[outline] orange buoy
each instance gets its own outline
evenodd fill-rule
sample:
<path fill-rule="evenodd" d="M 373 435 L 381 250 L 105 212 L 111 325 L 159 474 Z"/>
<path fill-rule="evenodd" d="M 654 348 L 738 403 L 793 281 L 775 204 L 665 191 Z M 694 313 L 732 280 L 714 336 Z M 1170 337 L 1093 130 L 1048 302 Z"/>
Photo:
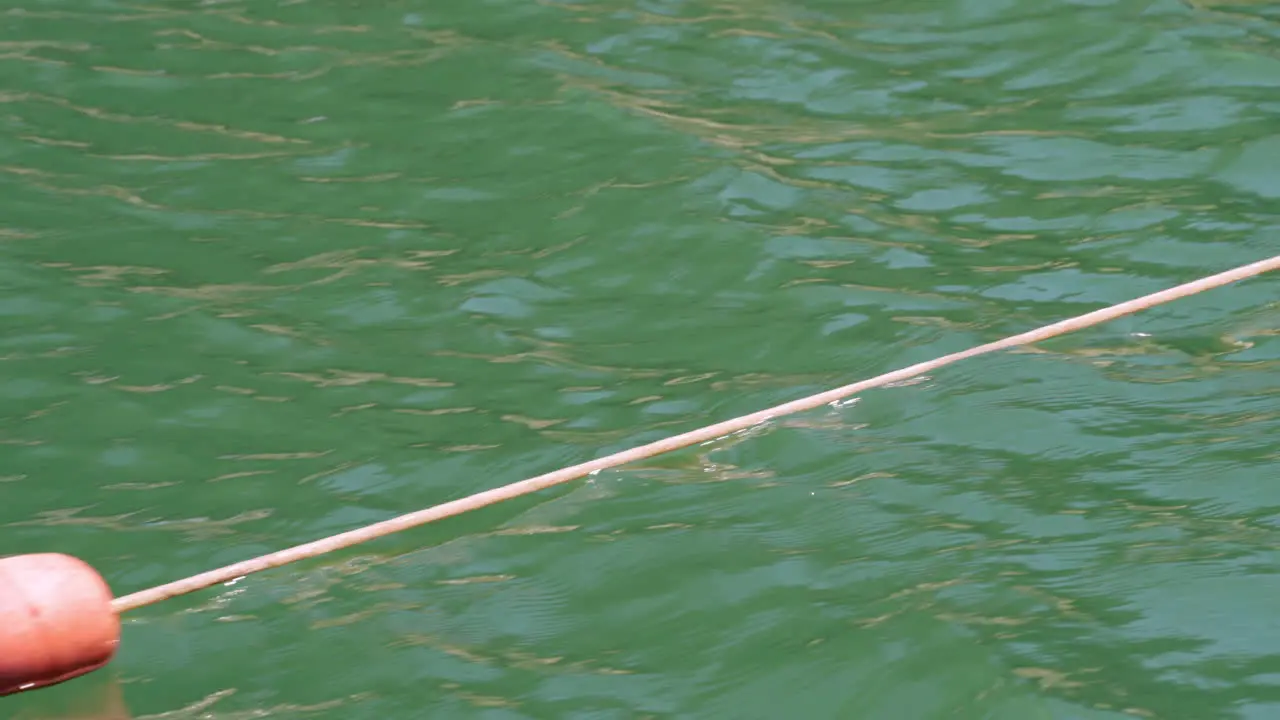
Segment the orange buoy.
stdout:
<path fill-rule="evenodd" d="M 63 554 L 33 554 L 0 558 L 0 696 L 60 683 L 101 668 L 113 657 L 120 640 L 120 621 L 111 606 L 112 594 L 107 584 L 93 568 L 78 559 Z"/>

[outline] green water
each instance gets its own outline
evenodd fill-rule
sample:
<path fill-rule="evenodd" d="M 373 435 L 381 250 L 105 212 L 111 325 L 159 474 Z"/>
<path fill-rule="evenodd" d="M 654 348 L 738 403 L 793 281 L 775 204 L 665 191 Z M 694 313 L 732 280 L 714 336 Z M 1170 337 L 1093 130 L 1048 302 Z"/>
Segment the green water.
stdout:
<path fill-rule="evenodd" d="M 9 0 L 0 22 L 0 553 L 63 551 L 91 561 L 121 594 L 440 502 L 1024 330 L 1280 252 L 1280 10 L 1265 2 L 1078 0 L 435 2 Z M 1266 276 L 1038 346 L 965 362 L 910 383 L 510 503 L 127 614 L 121 651 L 111 669 L 56 688 L 0 700 L 0 716 L 63 720 L 65 708 L 121 689 L 129 712 L 100 718 L 722 718 L 1263 719 L 1280 717 L 1280 440 L 1280 279 Z"/>

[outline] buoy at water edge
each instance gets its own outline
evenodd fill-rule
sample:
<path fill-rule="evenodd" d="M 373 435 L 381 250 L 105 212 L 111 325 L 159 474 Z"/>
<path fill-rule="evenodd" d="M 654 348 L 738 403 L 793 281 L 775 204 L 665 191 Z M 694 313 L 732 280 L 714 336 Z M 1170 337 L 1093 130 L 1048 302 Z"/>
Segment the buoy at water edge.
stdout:
<path fill-rule="evenodd" d="M 114 656 L 120 640 L 120 620 L 111 607 L 112 594 L 105 580 L 89 565 L 73 557 L 52 553 L 0 557 L 0 696 L 60 683 L 104 667 Z"/>

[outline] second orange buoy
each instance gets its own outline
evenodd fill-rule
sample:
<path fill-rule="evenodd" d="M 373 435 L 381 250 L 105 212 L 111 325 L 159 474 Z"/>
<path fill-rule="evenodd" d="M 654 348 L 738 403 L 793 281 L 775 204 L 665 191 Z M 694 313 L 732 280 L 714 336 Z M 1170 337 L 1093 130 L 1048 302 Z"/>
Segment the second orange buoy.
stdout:
<path fill-rule="evenodd" d="M 80 676 L 106 665 L 114 655 L 120 639 L 120 622 L 111 607 L 112 595 L 108 585 L 94 569 L 78 559 L 63 554 L 35 554 L 0 558 L 0 695 L 52 685 Z"/>

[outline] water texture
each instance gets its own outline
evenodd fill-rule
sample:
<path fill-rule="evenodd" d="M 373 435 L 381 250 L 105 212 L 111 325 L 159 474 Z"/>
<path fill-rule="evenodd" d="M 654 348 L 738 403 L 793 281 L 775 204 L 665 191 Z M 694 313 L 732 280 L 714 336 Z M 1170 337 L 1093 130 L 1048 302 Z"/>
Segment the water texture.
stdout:
<path fill-rule="evenodd" d="M 1280 252 L 1280 9 L 1268 2 L 1053 0 L 422 2 L 9 0 L 0 17 L 0 553 L 63 551 L 89 560 L 121 594 L 450 499 L 1035 327 Z M 127 614 L 122 651 L 110 670 L 47 691 L 0 700 L 0 716 L 65 719 L 56 708 L 121 691 L 128 712 L 110 718 L 930 718 L 1259 720 L 1280 717 L 1280 474 L 1280 281 L 1268 276 L 1027 349 L 971 360 L 918 380 L 514 502 Z"/>

